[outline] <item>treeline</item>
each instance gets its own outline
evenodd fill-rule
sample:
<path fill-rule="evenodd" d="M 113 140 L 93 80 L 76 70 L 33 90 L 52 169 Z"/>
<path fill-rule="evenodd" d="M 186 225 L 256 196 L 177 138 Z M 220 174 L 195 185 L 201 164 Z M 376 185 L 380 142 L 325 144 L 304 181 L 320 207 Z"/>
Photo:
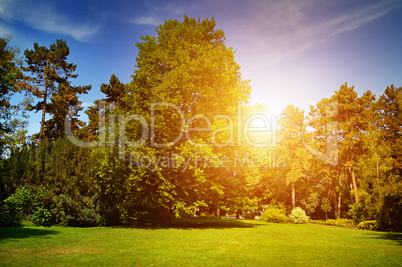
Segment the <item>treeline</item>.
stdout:
<path fill-rule="evenodd" d="M 59 40 L 48 48 L 34 44 L 34 50 L 25 50 L 25 66 L 17 60 L 16 51 L 7 46 L 8 38 L 2 38 L 2 53 L 10 56 L 2 62 L 2 77 L 13 77 L 2 85 L 1 98 L 9 99 L 13 92 L 24 92 L 38 102 L 24 101 L 26 109 L 43 112 L 40 131 L 30 142 L 15 134 L 24 120 L 11 116 L 1 117 L 2 134 L 1 185 L 1 225 L 12 225 L 26 219 L 41 225 L 59 224 L 77 226 L 114 225 L 144 220 L 168 221 L 174 216 L 215 215 L 234 214 L 252 219 L 271 206 L 279 206 L 288 212 L 296 207 L 302 207 L 311 218 L 350 218 L 357 222 L 377 219 L 384 230 L 401 230 L 402 214 L 402 144 L 401 137 L 402 88 L 390 85 L 379 98 L 369 91 L 360 96 L 345 83 L 332 96 L 317 103 L 308 114 L 293 106 L 287 106 L 281 117 L 268 116 L 264 107 L 247 105 L 251 90 L 249 83 L 241 78 L 240 67 L 234 60 L 234 51 L 225 45 L 224 31 L 215 29 L 215 20 L 203 20 L 184 17 L 184 21 L 170 20 L 156 28 L 156 36 L 145 36 L 137 45 L 139 52 L 131 82 L 123 85 L 114 74 L 100 89 L 105 97 L 96 101 L 85 111 L 88 117 L 86 124 L 78 119 L 79 104 L 78 95 L 88 91 L 90 86 L 72 86 L 70 80 L 76 77 L 74 64 L 66 62 L 69 52 L 66 42 Z M 1 108 L 14 115 L 13 110 L 24 109 L 24 104 L 13 108 L 6 99 Z"/>

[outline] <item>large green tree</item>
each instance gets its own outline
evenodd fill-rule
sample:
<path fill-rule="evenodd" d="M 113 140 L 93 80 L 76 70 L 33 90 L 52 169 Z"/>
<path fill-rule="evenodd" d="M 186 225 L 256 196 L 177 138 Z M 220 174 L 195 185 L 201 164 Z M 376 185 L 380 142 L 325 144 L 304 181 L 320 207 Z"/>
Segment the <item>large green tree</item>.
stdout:
<path fill-rule="evenodd" d="M 218 115 L 236 116 L 238 102 L 243 103 L 249 98 L 250 88 L 247 81 L 242 80 L 239 65 L 235 62 L 233 49 L 225 45 L 224 31 L 215 29 L 215 19 L 196 19 L 185 16 L 183 21 L 169 20 L 156 28 L 156 36 L 145 36 L 137 45 L 139 50 L 132 81 L 127 85 L 127 95 L 123 99 L 123 114 L 117 108 L 115 115 L 120 114 L 120 121 L 116 123 L 116 132 L 119 136 L 119 149 L 123 149 L 123 154 L 133 153 L 134 157 L 133 165 L 129 174 L 123 165 L 120 171 L 115 168 L 121 165 L 107 161 L 99 161 L 98 175 L 102 181 L 103 190 L 108 194 L 120 194 L 109 198 L 119 202 L 118 207 L 127 207 L 124 212 L 134 217 L 135 210 L 142 211 L 147 208 L 161 208 L 177 214 L 182 211 L 193 212 L 197 207 L 209 205 L 221 206 L 224 192 L 224 184 L 233 180 L 233 170 L 213 167 L 209 162 L 199 162 L 197 167 L 194 163 L 194 156 L 196 152 L 204 159 L 218 154 L 229 153 L 229 145 L 225 147 L 227 142 L 234 142 L 225 132 L 210 134 L 215 129 L 227 127 L 232 123 L 226 116 L 214 117 Z M 164 166 L 136 166 L 136 159 L 171 159 L 177 156 L 176 166 L 169 166 L 166 160 Z M 144 130 L 139 120 L 127 116 L 136 114 L 144 118 L 150 131 L 145 141 L 138 146 L 129 145 L 141 138 Z M 113 156 L 113 149 L 105 147 L 94 149 L 94 154 Z M 125 177 L 118 188 L 113 185 Z M 210 128 L 206 131 L 198 131 L 196 128 Z M 190 158 L 191 164 L 186 167 L 184 165 Z"/>

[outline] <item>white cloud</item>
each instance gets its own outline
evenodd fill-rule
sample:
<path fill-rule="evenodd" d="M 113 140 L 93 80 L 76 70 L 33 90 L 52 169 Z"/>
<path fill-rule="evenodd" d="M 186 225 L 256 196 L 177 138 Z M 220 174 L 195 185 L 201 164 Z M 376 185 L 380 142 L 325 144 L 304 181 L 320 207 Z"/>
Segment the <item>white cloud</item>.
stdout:
<path fill-rule="evenodd" d="M 164 1 L 161 3 L 156 4 L 151 1 L 149 1 L 145 8 L 145 15 L 148 11 L 148 15 L 136 16 L 128 21 L 139 25 L 145 25 L 158 26 L 164 23 L 164 21 L 174 18 L 180 15 L 180 19 L 182 19 L 184 14 L 198 9 L 200 4 L 196 1 L 188 1 L 184 3 L 177 3 L 177 1 Z"/>
<path fill-rule="evenodd" d="M 41 19 L 37 19 L 37 16 L 27 16 L 24 20 L 30 27 L 49 33 L 53 33 L 62 34 L 70 36 L 79 41 L 83 41 L 87 40 L 92 36 L 97 33 L 99 29 L 99 25 L 91 25 L 90 23 L 78 24 L 73 22 L 68 18 L 52 12 L 52 10 L 43 8 L 39 9 L 35 12 L 37 15 L 41 14 Z"/>
<path fill-rule="evenodd" d="M 16 21 L 24 23 L 26 26 L 49 33 L 62 34 L 70 36 L 79 41 L 86 41 L 98 32 L 100 25 L 88 22 L 78 22 L 73 18 L 59 12 L 48 3 L 46 5 L 41 3 L 15 0 L 14 1 L 0 0 L 1 5 L 0 12 L 0 17 L 9 22 L 14 22 Z"/>
<path fill-rule="evenodd" d="M 210 0 L 209 4 L 211 9 L 215 2 L 219 2 L 218 13 L 225 9 L 226 15 L 217 18 L 217 27 L 223 29 L 227 38 L 226 44 L 234 47 L 237 51 L 236 60 L 240 65 L 243 78 L 251 79 L 253 91 L 252 96 L 255 102 L 259 102 L 267 105 L 273 114 L 279 114 L 287 104 L 291 103 L 304 108 L 333 92 L 325 91 L 327 88 L 336 89 L 333 85 L 337 86 L 346 81 L 353 83 L 356 82 L 350 77 L 358 77 L 356 73 L 345 76 L 343 72 L 328 74 L 324 71 L 342 69 L 338 66 L 326 65 L 327 59 L 322 57 L 333 47 L 332 43 L 346 33 L 351 33 L 385 16 L 394 10 L 401 7 L 401 1 L 351 1 L 345 0 L 333 1 L 311 0 L 294 0 L 272 1 L 251 0 L 246 2 L 227 0 L 218 1 Z M 307 53 L 314 56 L 311 62 L 305 61 Z M 368 33 L 361 31 L 362 35 Z M 317 48 L 317 53 L 313 52 Z"/>
<path fill-rule="evenodd" d="M 14 35 L 14 30 L 10 27 L 8 27 L 8 26 L 1 23 L 0 24 L 0 37 L 3 37 L 5 33 L 6 34 Z"/>
<path fill-rule="evenodd" d="M 272 66 L 306 50 L 311 49 L 324 42 L 326 42 L 337 36 L 357 29 L 385 15 L 394 9 L 400 7 L 399 2 L 392 1 L 380 1 L 374 4 L 368 4 L 363 1 L 360 5 L 352 7 L 348 2 L 341 1 L 332 3 L 329 1 L 324 5 L 318 0 L 290 0 L 286 1 L 250 1 L 247 6 L 244 6 L 244 15 L 231 20 L 229 24 L 223 26 L 228 35 L 239 51 L 249 51 L 244 53 L 244 58 L 248 58 L 252 57 L 256 65 Z M 243 48 L 244 40 L 251 40 L 247 48 Z M 251 44 L 254 49 L 249 49 Z"/>
<path fill-rule="evenodd" d="M 349 12 L 320 23 L 317 23 L 308 27 L 297 32 L 295 36 L 297 38 L 302 38 L 307 39 L 312 41 L 311 45 L 324 41 L 337 35 L 341 34 L 357 29 L 370 22 L 386 14 L 395 8 L 395 6 L 388 6 L 389 2 L 383 2 L 375 5 L 364 7 L 358 11 L 349 11 Z"/>
<path fill-rule="evenodd" d="M 6 17 L 7 15 L 7 11 L 9 7 L 12 2 L 11 0 L 0 0 L 0 16 L 2 17 Z"/>
<path fill-rule="evenodd" d="M 158 26 L 159 25 L 163 23 L 163 20 L 157 16 L 153 15 L 148 15 L 150 16 L 143 16 L 137 17 L 129 21 L 135 24 L 144 25 Z"/>

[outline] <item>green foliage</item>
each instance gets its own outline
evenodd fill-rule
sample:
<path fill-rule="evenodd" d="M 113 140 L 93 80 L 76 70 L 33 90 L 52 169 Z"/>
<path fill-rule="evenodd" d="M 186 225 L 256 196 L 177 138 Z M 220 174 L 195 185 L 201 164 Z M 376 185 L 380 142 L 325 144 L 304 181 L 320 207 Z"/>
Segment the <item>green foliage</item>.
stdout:
<path fill-rule="evenodd" d="M 19 57 L 20 52 L 18 48 L 10 46 L 9 45 L 12 36 L 7 35 L 4 37 L 0 37 L 0 184 L 4 182 L 1 178 L 2 174 L 2 160 L 8 156 L 6 155 L 25 141 L 26 115 L 24 111 L 24 108 L 29 101 L 26 98 L 17 104 L 11 102 L 11 97 L 21 89 L 18 85 L 19 81 L 22 77 L 22 72 L 20 68 L 21 64 L 21 60 Z"/>
<path fill-rule="evenodd" d="M 4 204 L 2 208 L 7 220 L 13 219 L 15 223 L 17 223 L 23 220 L 32 220 L 36 225 L 50 226 L 53 221 L 50 213 L 47 213 L 48 210 L 43 207 L 44 204 L 48 207 L 51 200 L 51 197 L 45 187 L 41 186 L 35 187 L 30 186 L 18 188 L 11 196 L 4 200 Z"/>
<path fill-rule="evenodd" d="M 16 192 L 3 201 L 0 207 L 1 218 L 0 225 L 3 226 L 12 226 L 19 225 L 21 221 L 25 218 L 30 215 L 32 208 L 34 208 L 32 195 L 30 187 L 24 187 L 22 188 L 17 188 Z"/>
<path fill-rule="evenodd" d="M 67 220 L 67 224 L 68 226 L 87 227 L 99 226 L 102 222 L 102 218 L 98 211 L 89 208 L 85 208 L 78 213 L 74 214 L 76 216 L 68 215 L 66 216 Z"/>
<path fill-rule="evenodd" d="M 379 229 L 387 231 L 393 231 L 402 232 L 402 195 L 400 191 L 394 190 L 390 190 L 390 192 L 384 194 L 382 200 L 382 204 L 380 209 L 379 220 Z"/>
<path fill-rule="evenodd" d="M 344 227 L 354 227 L 356 226 L 353 220 L 349 219 L 328 219 L 327 222 L 328 225 Z"/>
<path fill-rule="evenodd" d="M 326 198 L 323 198 L 321 201 L 321 208 L 325 213 L 326 211 L 326 213 L 331 211 L 332 209 L 330 201 Z"/>
<path fill-rule="evenodd" d="M 362 221 L 370 220 L 375 219 L 372 215 L 371 217 L 367 209 L 368 208 L 372 207 L 372 205 L 363 205 L 365 204 L 361 202 L 359 203 L 355 203 L 351 205 L 349 210 L 347 213 L 348 217 L 352 219 L 353 220 L 355 224 L 357 224 Z"/>
<path fill-rule="evenodd" d="M 375 220 L 371 220 L 369 221 L 362 221 L 357 225 L 358 229 L 369 230 L 374 231 L 378 230 L 378 222 Z"/>
<path fill-rule="evenodd" d="M 190 18 L 185 16 L 183 21 L 169 20 L 156 28 L 156 36 L 146 36 L 136 45 L 139 51 L 136 60 L 136 68 L 131 82 L 126 86 L 120 83 L 116 77 L 112 76 L 108 85 L 102 85 L 101 91 L 106 94 L 105 102 L 116 108 L 108 110 L 107 114 L 119 119 L 112 131 L 106 131 L 106 146 L 92 149 L 91 155 L 95 163 L 93 169 L 99 182 L 101 207 L 100 212 L 104 215 L 106 224 L 131 223 L 140 220 L 152 220 L 158 218 L 162 221 L 169 221 L 172 216 L 193 213 L 194 209 L 202 205 L 214 210 L 229 203 L 236 210 L 243 210 L 244 195 L 238 196 L 236 190 L 244 187 L 233 176 L 233 169 L 196 165 L 193 160 L 184 168 L 184 159 L 193 159 L 196 153 L 206 159 L 214 156 L 233 155 L 233 146 L 228 149 L 211 145 L 200 147 L 193 146 L 183 138 L 175 143 L 171 142 L 184 131 L 181 116 L 188 122 L 192 118 L 191 127 L 203 127 L 205 120 L 194 119 L 198 114 L 212 120 L 216 115 L 223 114 L 234 117 L 239 102 L 246 102 L 250 94 L 249 82 L 241 79 L 240 67 L 234 60 L 234 51 L 225 45 L 224 31 L 215 28 L 215 20 Z M 116 136 L 125 136 L 129 141 L 138 140 L 143 131 L 139 122 L 134 120 L 127 122 L 126 129 L 121 128 L 130 114 L 137 114 L 143 117 L 148 123 L 153 122 L 155 126 L 153 135 L 140 147 L 129 146 L 122 138 L 118 145 L 111 140 Z M 142 159 L 153 160 L 171 158 L 176 155 L 180 156 L 177 167 L 140 166 L 135 163 Z M 192 131 L 191 141 L 202 144 L 211 143 L 211 138 L 204 131 Z M 210 127 L 214 129 L 226 127 L 229 123 L 225 120 L 215 120 Z M 157 103 L 168 103 L 170 107 L 158 106 L 151 119 L 151 106 Z M 96 132 L 96 121 L 91 121 L 88 125 L 92 132 Z M 92 109 L 88 113 L 92 120 L 96 120 L 96 111 Z M 174 111 L 171 106 L 180 108 L 181 113 Z M 129 157 L 130 153 L 132 157 L 131 163 Z M 220 134 L 216 139 L 222 138 Z"/>
<path fill-rule="evenodd" d="M 37 207 L 35 211 L 33 213 L 31 217 L 32 222 L 36 225 L 39 226 L 44 226 L 48 227 L 52 225 L 53 223 L 52 216 L 51 212 L 47 209 L 42 207 Z"/>
<path fill-rule="evenodd" d="M 0 204 L 0 227 L 10 227 L 17 226 L 21 225 L 21 217 L 17 206 L 15 202 L 12 202 L 8 201 L 8 203 L 6 203 L 2 201 Z"/>
<path fill-rule="evenodd" d="M 286 214 L 284 210 L 278 207 L 270 207 L 260 216 L 259 220 L 267 222 L 278 223 L 287 223 L 291 222 L 291 220 Z"/>
<path fill-rule="evenodd" d="M 313 214 L 318 206 L 319 206 L 319 195 L 316 191 L 315 193 L 311 193 L 305 201 L 304 198 L 301 202 L 304 207 L 305 211 L 309 214 Z"/>
<path fill-rule="evenodd" d="M 74 73 L 77 66 L 72 63 L 67 63 L 67 58 L 70 54 L 70 50 L 65 41 L 59 39 L 48 48 L 34 43 L 34 50 L 25 49 L 25 55 L 27 67 L 21 68 L 26 72 L 30 73 L 33 76 L 26 76 L 24 88 L 27 94 L 37 98 L 38 102 L 34 105 L 30 105 L 28 109 L 42 112 L 42 116 L 38 142 L 40 145 L 44 138 L 54 140 L 65 135 L 65 120 L 70 108 L 82 103 L 78 99 L 78 94 L 86 94 L 92 86 L 73 86 L 70 80 L 79 77 Z M 77 130 L 79 125 L 84 124 L 78 118 L 77 113 L 71 115 L 72 126 L 72 130 Z M 50 120 L 45 121 L 45 115 L 48 112 L 51 116 Z"/>
<path fill-rule="evenodd" d="M 326 219 L 327 221 L 328 217 L 327 213 L 331 211 L 332 210 L 331 203 L 327 198 L 323 198 L 321 201 L 321 210 L 325 212 L 326 214 Z"/>
<path fill-rule="evenodd" d="M 308 223 L 309 219 L 309 216 L 307 216 L 305 211 L 301 208 L 299 207 L 297 207 L 291 211 L 291 215 L 289 217 L 292 219 L 293 223 L 298 224 L 304 224 Z"/>
<path fill-rule="evenodd" d="M 15 188 L 15 192 L 4 201 L 7 213 L 13 216 L 19 220 L 35 220 L 35 222 L 42 224 L 57 224 L 75 226 L 95 226 L 100 225 L 105 221 L 101 218 L 100 211 L 100 204 L 99 187 L 92 172 L 92 164 L 88 149 L 82 148 L 78 148 L 66 138 L 60 138 L 53 142 L 43 142 L 37 152 L 37 156 L 28 157 L 35 154 L 36 147 L 28 147 L 22 148 L 11 155 L 9 162 L 16 162 L 14 166 L 18 166 L 22 168 L 12 173 Z M 51 212 L 52 217 L 49 220 L 47 211 Z"/>
<path fill-rule="evenodd" d="M 309 222 L 311 224 L 328 225 L 326 220 L 314 220 L 310 219 Z"/>
<path fill-rule="evenodd" d="M 85 198 L 80 200 L 75 200 L 69 195 L 62 194 L 54 197 L 54 208 L 52 208 L 52 212 L 54 212 L 56 216 L 56 222 L 61 225 L 72 226 L 85 227 L 98 226 L 102 224 L 102 218 L 98 211 L 96 206 L 91 205 L 92 203 L 96 203 L 97 199 L 92 200 L 87 197 L 83 197 Z M 96 199 L 97 195 L 94 196 Z"/>

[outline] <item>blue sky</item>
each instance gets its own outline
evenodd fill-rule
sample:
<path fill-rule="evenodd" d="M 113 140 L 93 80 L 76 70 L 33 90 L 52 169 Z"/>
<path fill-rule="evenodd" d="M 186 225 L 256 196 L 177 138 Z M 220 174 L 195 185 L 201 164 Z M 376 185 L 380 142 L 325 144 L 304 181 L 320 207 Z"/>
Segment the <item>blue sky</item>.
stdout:
<path fill-rule="evenodd" d="M 21 50 L 32 49 L 34 42 L 47 46 L 59 39 L 66 40 L 70 48 L 69 61 L 76 63 L 79 76 L 73 83 L 79 85 L 91 84 L 93 88 L 90 93 L 79 98 L 84 102 L 90 102 L 103 97 L 99 90 L 100 84 L 108 82 L 110 75 L 114 73 L 125 83 L 129 82 L 133 73 L 137 51 L 135 43 L 140 41 L 140 36 L 155 35 L 155 27 L 169 19 L 183 19 L 184 15 L 203 18 L 215 18 L 218 28 L 225 32 L 227 46 L 233 47 L 244 79 L 250 79 L 252 87 L 251 103 L 260 103 L 266 105 L 271 113 L 279 114 L 288 103 L 306 109 L 325 97 L 330 97 L 345 81 L 360 94 L 369 89 L 379 97 L 390 83 L 402 87 L 402 0 L 378 1 L 353 0 L 327 1 L 320 0 L 248 1 L 211 0 L 201 1 L 101 1 L 5 0 L 0 0 L 0 34 L 8 33 L 13 36 L 12 45 L 19 46 Z M 39 116 L 32 114 L 28 132 L 39 132 Z"/>

